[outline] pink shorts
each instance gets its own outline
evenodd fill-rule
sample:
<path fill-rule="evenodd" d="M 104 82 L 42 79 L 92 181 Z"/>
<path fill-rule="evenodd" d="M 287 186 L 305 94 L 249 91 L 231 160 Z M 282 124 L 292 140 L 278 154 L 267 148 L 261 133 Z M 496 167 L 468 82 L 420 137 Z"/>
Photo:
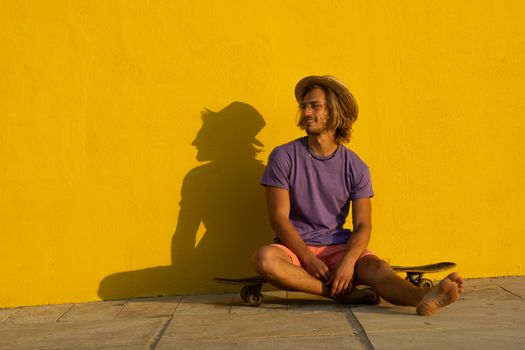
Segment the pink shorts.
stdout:
<path fill-rule="evenodd" d="M 308 249 L 318 258 L 324 262 L 331 271 L 332 271 L 339 265 L 343 258 L 346 252 L 347 244 L 338 244 L 340 245 L 318 246 L 307 246 Z M 302 263 L 296 255 L 287 247 L 281 244 L 270 244 L 283 250 L 291 259 L 293 264 L 300 267 L 303 267 Z M 366 250 L 359 256 L 358 260 L 366 256 L 375 254 L 368 250 Z"/>

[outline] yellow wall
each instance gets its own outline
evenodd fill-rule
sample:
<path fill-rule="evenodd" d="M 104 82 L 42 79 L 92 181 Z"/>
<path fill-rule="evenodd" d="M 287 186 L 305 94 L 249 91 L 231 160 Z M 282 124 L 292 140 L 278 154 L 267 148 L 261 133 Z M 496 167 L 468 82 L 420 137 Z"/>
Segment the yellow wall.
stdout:
<path fill-rule="evenodd" d="M 372 249 L 395 265 L 454 260 L 465 277 L 520 275 L 524 273 L 525 124 L 525 4 L 521 1 L 432 2 L 410 1 L 324 1 L 38 1 L 0 0 L 0 307 L 175 293 L 224 291 L 209 278 L 214 275 L 237 276 L 253 273 L 246 260 L 255 246 L 271 239 L 258 180 L 271 149 L 302 134 L 295 127 L 294 85 L 303 75 L 334 74 L 347 83 L 359 101 L 361 113 L 350 145 L 371 167 L 375 191 Z M 258 127 L 251 113 L 238 129 L 215 123 L 201 133 L 200 147 L 210 152 L 199 159 L 192 143 L 203 125 L 200 114 L 206 108 L 217 113 L 237 100 L 255 108 L 267 124 L 256 137 L 265 145 L 256 158 L 238 155 L 236 150 L 249 150 L 250 130 Z M 244 118 L 242 104 L 233 104 L 236 118 Z"/>

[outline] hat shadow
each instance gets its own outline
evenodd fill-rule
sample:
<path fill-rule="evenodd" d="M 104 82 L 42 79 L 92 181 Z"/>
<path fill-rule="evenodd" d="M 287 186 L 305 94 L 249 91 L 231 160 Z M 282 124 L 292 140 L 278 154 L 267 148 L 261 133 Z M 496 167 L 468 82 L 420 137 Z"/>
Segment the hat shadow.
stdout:
<path fill-rule="evenodd" d="M 212 277 L 240 277 L 254 274 L 249 260 L 255 248 L 271 241 L 273 234 L 267 219 L 263 187 L 259 184 L 265 167 L 255 156 L 263 144 L 254 137 L 266 125 L 263 117 L 250 105 L 240 102 L 234 102 L 218 112 L 206 111 L 202 113 L 202 124 L 192 144 L 197 150 L 196 159 L 206 164 L 195 167 L 187 173 L 182 183 L 180 207 L 176 228 L 171 241 L 171 265 L 153 267 L 140 270 L 121 272 L 105 277 L 100 284 L 98 294 L 104 300 L 149 296 L 217 292 L 232 289 L 213 282 Z"/>

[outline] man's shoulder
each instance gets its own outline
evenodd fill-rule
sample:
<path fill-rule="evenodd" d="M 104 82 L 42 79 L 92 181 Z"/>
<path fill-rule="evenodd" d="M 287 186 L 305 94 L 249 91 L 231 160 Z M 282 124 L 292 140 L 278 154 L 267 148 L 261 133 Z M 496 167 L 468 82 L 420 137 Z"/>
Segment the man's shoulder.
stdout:
<path fill-rule="evenodd" d="M 300 147 L 302 147 L 302 138 L 298 138 L 289 142 L 275 147 L 272 151 L 273 154 L 290 154 L 294 152 Z"/>
<path fill-rule="evenodd" d="M 365 161 L 360 158 L 360 156 L 358 156 L 356 152 L 355 152 L 349 148 L 342 144 L 341 144 L 344 157 L 348 163 L 350 163 L 352 166 L 361 168 L 363 167 L 368 168 L 368 166 L 365 162 Z"/>
<path fill-rule="evenodd" d="M 284 150 L 288 149 L 292 149 L 302 145 L 303 141 L 303 137 L 299 138 L 298 138 L 284 144 L 279 145 L 274 148 L 275 150 L 278 149 L 284 149 Z"/>

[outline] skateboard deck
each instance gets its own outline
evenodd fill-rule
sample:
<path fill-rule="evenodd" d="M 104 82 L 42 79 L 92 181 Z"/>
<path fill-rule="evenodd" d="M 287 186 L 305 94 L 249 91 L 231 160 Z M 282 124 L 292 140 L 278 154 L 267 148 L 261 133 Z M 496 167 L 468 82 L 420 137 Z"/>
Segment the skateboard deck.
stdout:
<path fill-rule="evenodd" d="M 255 276 L 251 276 L 251 277 L 240 278 L 236 279 L 228 278 L 215 277 L 214 280 L 220 283 L 226 284 L 241 285 L 255 285 L 266 282 L 265 278 L 259 275 Z"/>
<path fill-rule="evenodd" d="M 263 295 L 261 292 L 262 286 L 268 281 L 262 276 L 258 275 L 242 278 L 229 278 L 215 277 L 214 280 L 218 283 L 243 286 L 240 292 L 240 295 L 243 300 L 252 306 L 259 306 L 263 301 Z M 391 266 L 395 272 L 405 272 L 406 276 L 405 279 L 415 286 L 421 288 L 429 288 L 433 286 L 432 280 L 423 277 L 425 273 L 430 273 L 444 271 L 452 268 L 456 266 L 456 264 L 451 262 L 439 262 L 439 263 L 416 266 Z"/>

